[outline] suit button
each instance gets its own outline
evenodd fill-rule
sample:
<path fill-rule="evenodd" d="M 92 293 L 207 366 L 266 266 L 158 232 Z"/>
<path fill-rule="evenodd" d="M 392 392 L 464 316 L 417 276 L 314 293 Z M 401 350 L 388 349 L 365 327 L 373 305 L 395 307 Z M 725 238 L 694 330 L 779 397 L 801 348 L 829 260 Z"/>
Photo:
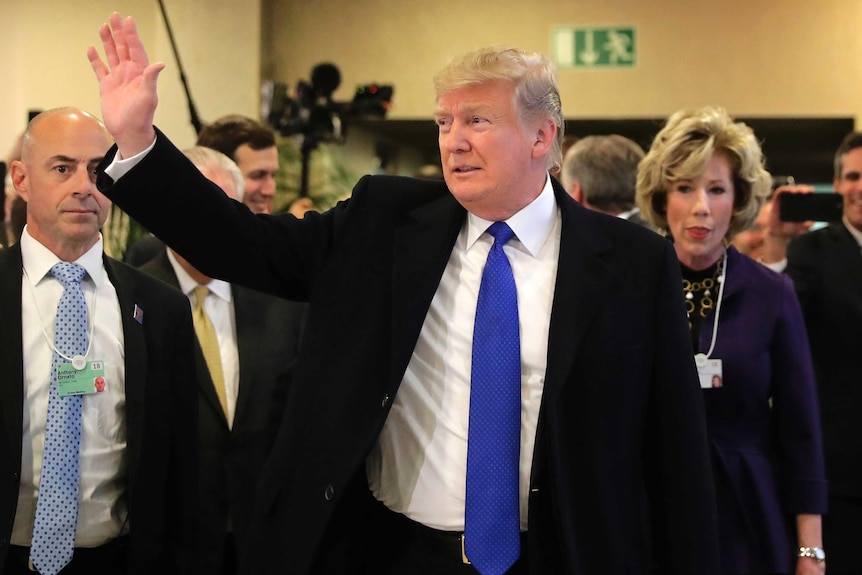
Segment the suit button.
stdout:
<path fill-rule="evenodd" d="M 389 394 L 384 394 L 383 399 L 382 397 L 381 407 L 384 408 L 388 405 L 390 401 L 390 397 Z"/>
<path fill-rule="evenodd" d="M 13 484 L 17 485 L 19 482 L 20 475 L 19 472 L 13 472 L 12 476 L 13 482 Z"/>
<path fill-rule="evenodd" d="M 7 545 L 8 544 L 8 540 L 4 537 L 0 537 L 0 549 L 4 549 Z"/>
<path fill-rule="evenodd" d="M 324 498 L 326 501 L 330 501 L 334 498 L 335 492 L 335 491 L 334 487 L 330 484 L 325 487 L 324 494 Z"/>

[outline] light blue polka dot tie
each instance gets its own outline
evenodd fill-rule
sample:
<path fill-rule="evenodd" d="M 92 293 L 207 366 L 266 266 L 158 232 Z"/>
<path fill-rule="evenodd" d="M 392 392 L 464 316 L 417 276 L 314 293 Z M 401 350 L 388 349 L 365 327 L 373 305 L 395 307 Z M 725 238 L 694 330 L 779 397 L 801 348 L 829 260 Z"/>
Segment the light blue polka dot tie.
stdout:
<path fill-rule="evenodd" d="M 80 284 L 86 270 L 78 264 L 59 261 L 50 271 L 65 288 L 58 305 L 55 324 L 54 347 L 51 382 L 41 475 L 30 555 L 31 560 L 42 575 L 55 575 L 69 563 L 73 556 L 78 507 L 79 451 L 80 447 L 82 395 L 60 397 L 58 392 L 57 367 L 70 361 L 58 354 L 57 350 L 69 358 L 87 353 L 87 307 Z"/>
<path fill-rule="evenodd" d="M 496 222 L 487 230 L 495 239 L 488 256 L 482 276 L 478 299 L 473 339 L 471 387 L 469 418 L 465 527 L 465 552 L 472 565 L 483 575 L 499 575 L 505 573 L 520 555 L 519 518 L 519 483 L 521 388 L 521 370 L 517 295 L 512 269 L 503 249 L 504 244 L 515 235 L 506 223 Z"/>

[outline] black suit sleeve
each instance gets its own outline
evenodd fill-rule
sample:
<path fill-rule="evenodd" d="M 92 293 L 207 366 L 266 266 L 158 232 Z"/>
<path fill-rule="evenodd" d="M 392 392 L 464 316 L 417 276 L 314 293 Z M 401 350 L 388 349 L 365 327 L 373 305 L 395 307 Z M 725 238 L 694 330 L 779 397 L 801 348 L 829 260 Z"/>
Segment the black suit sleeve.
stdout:
<path fill-rule="evenodd" d="M 653 558 L 659 573 L 707 573 L 709 568 L 718 573 L 717 519 L 713 478 L 709 456 L 703 400 L 695 365 L 686 317 L 681 296 L 679 263 L 672 246 L 668 244 L 655 305 L 657 336 L 652 392 L 649 402 L 647 427 L 648 435 L 645 439 L 645 473 L 650 512 Z"/>

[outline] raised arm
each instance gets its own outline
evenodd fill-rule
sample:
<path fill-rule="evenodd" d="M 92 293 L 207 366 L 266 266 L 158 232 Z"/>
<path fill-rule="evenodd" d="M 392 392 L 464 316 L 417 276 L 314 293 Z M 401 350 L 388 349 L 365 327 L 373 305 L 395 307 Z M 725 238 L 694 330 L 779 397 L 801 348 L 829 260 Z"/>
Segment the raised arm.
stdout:
<path fill-rule="evenodd" d="M 157 88 L 158 75 L 165 67 L 163 63 L 149 64 L 147 55 L 136 28 L 134 20 L 130 17 L 123 18 L 115 12 L 110 15 L 110 25 L 104 23 L 99 30 L 107 62 L 103 62 L 94 46 L 90 46 L 86 53 L 99 82 L 103 121 L 118 145 L 120 156 L 126 158 L 136 155 L 151 145 L 155 138 L 153 120 L 158 101 Z"/>

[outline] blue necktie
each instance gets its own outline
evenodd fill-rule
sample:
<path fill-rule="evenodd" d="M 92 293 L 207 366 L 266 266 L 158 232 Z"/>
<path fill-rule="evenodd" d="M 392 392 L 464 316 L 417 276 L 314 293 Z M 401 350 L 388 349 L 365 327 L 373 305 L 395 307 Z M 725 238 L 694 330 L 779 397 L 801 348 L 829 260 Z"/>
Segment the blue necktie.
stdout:
<path fill-rule="evenodd" d="M 78 506 L 79 455 L 81 431 L 82 395 L 60 397 L 58 391 L 57 366 L 69 362 L 69 358 L 87 353 L 88 342 L 87 329 L 87 309 L 80 283 L 86 270 L 78 264 L 59 261 L 50 271 L 64 287 L 58 306 L 55 324 L 54 347 L 51 381 L 42 465 L 35 520 L 30 556 L 33 563 L 42 575 L 55 575 L 69 563 L 73 555 Z"/>
<path fill-rule="evenodd" d="M 505 573 L 520 555 L 519 476 L 521 414 L 521 368 L 517 296 L 512 269 L 503 249 L 504 244 L 515 235 L 506 223 L 496 221 L 487 231 L 495 238 L 483 271 L 478 298 L 473 340 L 471 386 L 469 417 L 465 523 L 465 552 L 472 565 L 483 575 L 499 575 Z"/>

